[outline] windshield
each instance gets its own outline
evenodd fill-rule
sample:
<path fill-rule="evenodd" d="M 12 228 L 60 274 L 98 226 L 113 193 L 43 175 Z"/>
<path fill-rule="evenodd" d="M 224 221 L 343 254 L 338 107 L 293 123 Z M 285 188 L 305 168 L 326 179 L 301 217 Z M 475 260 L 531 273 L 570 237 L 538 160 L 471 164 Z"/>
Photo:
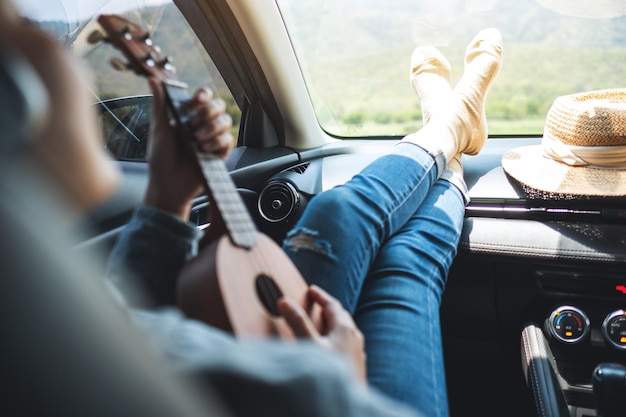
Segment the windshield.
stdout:
<path fill-rule="evenodd" d="M 546 114 L 556 96 L 597 89 L 626 87 L 626 2 L 608 0 L 277 0 L 282 15 L 297 55 L 321 125 L 328 132 L 337 136 L 405 135 L 421 127 L 421 114 L 419 103 L 408 81 L 410 57 L 416 45 L 436 45 L 451 62 L 454 83 L 458 80 L 463 70 L 464 51 L 467 44 L 481 28 L 496 27 L 502 32 L 504 47 L 503 67 L 489 94 L 486 107 L 490 135 L 533 135 L 542 133 Z"/>

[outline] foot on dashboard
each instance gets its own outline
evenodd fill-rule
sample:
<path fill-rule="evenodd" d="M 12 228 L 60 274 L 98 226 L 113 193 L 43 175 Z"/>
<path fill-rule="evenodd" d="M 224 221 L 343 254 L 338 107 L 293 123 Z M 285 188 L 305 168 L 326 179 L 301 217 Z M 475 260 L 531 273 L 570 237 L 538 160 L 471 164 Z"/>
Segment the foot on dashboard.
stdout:
<path fill-rule="evenodd" d="M 463 76 L 454 89 L 452 102 L 458 118 L 459 129 L 469 130 L 459 142 L 458 152 L 473 155 L 477 154 L 482 148 L 487 138 L 487 122 L 485 114 L 485 102 L 488 90 L 499 72 L 501 66 L 503 46 L 500 32 L 494 28 L 488 28 L 479 32 L 467 47 L 465 57 L 465 70 Z"/>
<path fill-rule="evenodd" d="M 420 101 L 422 112 L 422 116 L 423 124 L 427 124 L 433 111 L 439 104 L 448 100 L 452 91 L 451 82 L 451 68 L 449 62 L 438 49 L 432 46 L 419 46 L 414 51 L 411 58 L 411 65 L 409 78 L 412 86 Z"/>

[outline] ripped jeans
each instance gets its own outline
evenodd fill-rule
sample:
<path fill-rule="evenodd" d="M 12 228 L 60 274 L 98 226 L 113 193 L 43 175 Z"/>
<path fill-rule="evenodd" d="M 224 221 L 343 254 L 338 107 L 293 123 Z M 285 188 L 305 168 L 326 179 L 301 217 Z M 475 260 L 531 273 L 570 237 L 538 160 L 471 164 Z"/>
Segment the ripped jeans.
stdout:
<path fill-rule="evenodd" d="M 366 344 L 368 382 L 380 391 L 415 408 L 426 416 L 447 417 L 448 409 L 439 316 L 439 308 L 448 272 L 455 255 L 462 227 L 465 204 L 463 193 L 448 181 L 438 178 L 435 158 L 418 146 L 401 142 L 390 154 L 378 158 L 347 183 L 324 192 L 312 199 L 299 222 L 286 237 L 283 247 L 308 282 L 322 287 L 342 302 L 343 306 L 353 314 L 356 323 L 364 335 Z"/>

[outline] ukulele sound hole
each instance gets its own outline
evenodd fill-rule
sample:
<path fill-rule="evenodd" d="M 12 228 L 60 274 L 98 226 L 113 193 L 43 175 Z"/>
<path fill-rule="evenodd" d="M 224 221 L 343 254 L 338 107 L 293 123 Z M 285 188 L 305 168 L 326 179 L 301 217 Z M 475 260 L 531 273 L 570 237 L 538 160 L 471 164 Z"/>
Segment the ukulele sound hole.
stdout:
<path fill-rule="evenodd" d="M 257 294 L 267 312 L 271 315 L 276 317 L 278 316 L 277 303 L 279 299 L 283 297 L 283 294 L 273 279 L 265 275 L 262 274 L 257 276 L 255 285 L 256 285 Z"/>

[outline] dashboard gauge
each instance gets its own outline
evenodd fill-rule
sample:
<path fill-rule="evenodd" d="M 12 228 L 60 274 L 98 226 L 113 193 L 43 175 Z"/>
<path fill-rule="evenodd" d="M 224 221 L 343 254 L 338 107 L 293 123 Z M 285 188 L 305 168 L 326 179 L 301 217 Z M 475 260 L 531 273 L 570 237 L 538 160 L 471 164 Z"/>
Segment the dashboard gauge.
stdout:
<path fill-rule="evenodd" d="M 626 312 L 620 309 L 609 314 L 605 319 L 602 325 L 602 333 L 607 343 L 620 350 L 626 350 Z"/>
<path fill-rule="evenodd" d="M 569 306 L 561 306 L 552 312 L 548 320 L 548 326 L 551 334 L 558 340 L 564 343 L 573 344 L 577 343 L 585 339 L 589 332 L 590 322 L 586 314 L 581 310 L 575 307 Z"/>

